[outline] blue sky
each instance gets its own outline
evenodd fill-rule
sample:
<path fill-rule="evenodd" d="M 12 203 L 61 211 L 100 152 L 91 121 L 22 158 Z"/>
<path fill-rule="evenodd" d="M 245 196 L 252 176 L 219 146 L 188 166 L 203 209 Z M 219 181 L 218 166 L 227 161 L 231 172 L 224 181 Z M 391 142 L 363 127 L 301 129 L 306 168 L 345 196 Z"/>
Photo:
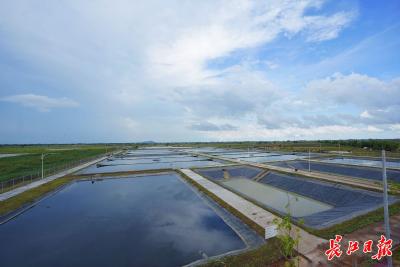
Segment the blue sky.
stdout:
<path fill-rule="evenodd" d="M 315 0 L 295 1 L 144 1 L 43 1 L 37 3 L 22 1 L 1 1 L 0 9 L 0 143 L 131 142 L 149 140 L 166 141 L 294 140 L 299 139 L 399 138 L 400 131 L 400 1 Z"/>

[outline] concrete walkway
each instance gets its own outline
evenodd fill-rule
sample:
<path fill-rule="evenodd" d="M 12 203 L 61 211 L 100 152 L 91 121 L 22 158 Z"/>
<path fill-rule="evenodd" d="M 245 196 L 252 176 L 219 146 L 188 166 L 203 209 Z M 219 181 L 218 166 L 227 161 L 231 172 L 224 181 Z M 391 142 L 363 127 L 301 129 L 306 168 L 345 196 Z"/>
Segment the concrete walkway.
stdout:
<path fill-rule="evenodd" d="M 213 182 L 203 177 L 189 169 L 181 169 L 182 173 L 219 198 L 251 220 L 263 228 L 273 225 L 273 220 L 278 217 L 245 199 Z M 308 254 L 315 251 L 320 246 L 328 242 L 328 241 L 313 235 L 296 226 L 293 227 L 299 230 L 301 238 L 299 246 L 299 252 L 308 258 L 309 258 Z M 318 256 L 313 254 L 313 257 Z"/>
<path fill-rule="evenodd" d="M 67 175 L 71 174 L 82 169 L 94 164 L 107 158 L 107 156 L 105 156 L 98 159 L 82 164 L 67 170 L 61 172 L 54 175 L 49 176 L 43 179 L 38 180 L 28 184 L 0 194 L 0 201 L 3 201 L 26 191 L 44 184 L 64 176 Z"/>

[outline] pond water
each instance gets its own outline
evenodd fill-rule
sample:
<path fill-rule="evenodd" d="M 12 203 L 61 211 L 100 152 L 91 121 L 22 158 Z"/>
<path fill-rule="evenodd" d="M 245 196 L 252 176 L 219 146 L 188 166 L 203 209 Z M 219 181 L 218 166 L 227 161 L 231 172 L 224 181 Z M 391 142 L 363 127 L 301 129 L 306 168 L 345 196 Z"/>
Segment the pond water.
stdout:
<path fill-rule="evenodd" d="M 234 152 L 219 154 L 212 154 L 214 155 L 218 155 L 222 157 L 236 158 L 240 158 L 257 157 L 262 157 L 277 156 L 281 154 L 272 153 L 258 152 L 247 152 L 241 151 L 243 152 Z"/>
<path fill-rule="evenodd" d="M 246 247 L 244 243 L 232 229 L 196 194 L 174 173 L 168 174 L 105 180 L 93 182 L 85 181 L 73 183 L 57 193 L 39 202 L 32 208 L 7 223 L 0 225 L 0 262 L 2 267 L 13 266 L 161 266 L 180 266 L 202 258 L 202 255 L 212 256 Z"/>
<path fill-rule="evenodd" d="M 165 169 L 180 168 L 205 167 L 212 166 L 222 166 L 224 162 L 217 160 L 199 160 L 198 158 L 194 158 L 197 160 L 181 160 L 167 161 L 169 160 L 163 161 L 162 157 L 159 161 L 148 161 L 146 158 L 145 162 L 136 162 L 131 164 L 127 164 L 121 160 L 118 160 L 119 164 L 116 164 L 111 161 L 106 160 L 99 163 L 105 166 L 98 167 L 97 165 L 93 165 L 79 171 L 78 174 L 106 173 L 117 172 L 129 171 L 142 170 Z"/>
<path fill-rule="evenodd" d="M 127 151 L 127 154 L 133 155 L 140 154 L 165 154 L 176 153 L 180 153 L 176 150 L 172 149 L 138 149 L 136 150 L 131 150 Z"/>
<path fill-rule="evenodd" d="M 172 157 L 167 157 L 162 156 L 158 157 L 151 157 L 129 158 L 131 157 L 123 158 L 115 158 L 111 160 L 106 160 L 102 162 L 102 164 L 109 165 L 117 165 L 122 164 L 120 165 L 133 164 L 145 163 L 149 164 L 161 162 L 162 163 L 181 162 L 200 161 L 204 161 L 208 160 L 208 158 L 202 157 L 186 156 Z"/>
<path fill-rule="evenodd" d="M 310 167 L 311 171 L 315 171 L 355 177 L 360 178 L 367 179 L 371 179 L 375 180 L 382 181 L 382 170 L 379 168 L 375 168 L 363 166 L 345 165 L 312 161 L 310 161 Z M 273 163 L 272 165 L 286 168 L 304 170 L 308 170 L 309 166 L 309 162 L 306 160 L 297 160 L 293 161 L 282 161 Z M 400 183 L 400 170 L 388 169 L 387 172 L 387 176 L 388 180 L 392 180 Z"/>
<path fill-rule="evenodd" d="M 318 161 L 329 163 L 334 163 L 350 165 L 355 165 L 373 167 L 382 167 L 382 162 L 377 160 L 360 159 L 350 158 L 332 158 L 328 159 L 322 159 Z M 392 161 L 386 161 L 386 166 L 390 168 L 400 168 L 400 162 Z"/>
<path fill-rule="evenodd" d="M 263 184 L 247 179 L 238 178 L 240 179 L 232 179 L 221 182 L 229 188 L 240 193 L 249 198 L 283 213 L 287 213 L 288 209 L 293 217 L 301 217 L 333 208 L 333 206 L 299 195 L 279 189 L 275 187 Z M 290 203 L 289 207 L 286 206 Z"/>
<path fill-rule="evenodd" d="M 227 158 L 235 159 L 244 161 L 253 162 L 260 162 L 258 163 L 266 162 L 270 162 L 287 160 L 291 160 L 304 158 L 306 157 L 305 155 L 291 154 L 281 154 L 277 153 L 261 152 L 237 152 L 233 153 L 219 154 L 219 156 Z"/>

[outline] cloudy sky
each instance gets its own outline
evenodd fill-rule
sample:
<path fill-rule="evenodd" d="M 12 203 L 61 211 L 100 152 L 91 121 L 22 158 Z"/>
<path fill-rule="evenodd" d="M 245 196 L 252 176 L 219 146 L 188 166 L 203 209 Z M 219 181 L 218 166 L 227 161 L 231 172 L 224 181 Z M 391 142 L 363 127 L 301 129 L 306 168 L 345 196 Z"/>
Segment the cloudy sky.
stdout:
<path fill-rule="evenodd" d="M 39 1 L 3 0 L 0 4 L 0 143 L 120 142 L 153 140 L 158 141 L 278 140 L 360 138 L 400 138 L 400 1 L 349 0 L 243 1 L 226 0 L 176 1 L 155 0 L 137 1 L 113 1 L 47 0 Z"/>

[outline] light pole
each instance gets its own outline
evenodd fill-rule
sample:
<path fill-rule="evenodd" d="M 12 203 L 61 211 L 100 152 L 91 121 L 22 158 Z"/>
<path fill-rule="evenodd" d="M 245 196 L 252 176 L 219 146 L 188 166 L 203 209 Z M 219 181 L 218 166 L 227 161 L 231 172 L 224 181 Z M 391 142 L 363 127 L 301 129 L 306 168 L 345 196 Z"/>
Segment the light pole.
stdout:
<path fill-rule="evenodd" d="M 308 161 L 309 165 L 308 163 L 309 167 L 308 165 L 309 169 L 308 167 L 310 173 L 311 171 L 310 158 L 310 149 L 309 147 L 308 156 Z"/>
<path fill-rule="evenodd" d="M 42 162 L 41 167 L 41 173 L 42 173 L 41 177 L 43 180 L 44 176 L 44 159 L 46 155 L 47 154 L 42 153 L 41 158 L 41 164 Z"/>
<path fill-rule="evenodd" d="M 382 153 L 382 169 L 383 183 L 383 187 L 384 193 L 383 191 L 384 209 L 384 220 L 386 236 L 387 239 L 390 239 L 390 229 L 389 220 L 388 201 L 388 188 L 387 184 L 386 165 L 386 158 L 385 151 L 383 148 Z M 388 261 L 388 267 L 392 267 L 392 257 L 387 257 Z"/>

